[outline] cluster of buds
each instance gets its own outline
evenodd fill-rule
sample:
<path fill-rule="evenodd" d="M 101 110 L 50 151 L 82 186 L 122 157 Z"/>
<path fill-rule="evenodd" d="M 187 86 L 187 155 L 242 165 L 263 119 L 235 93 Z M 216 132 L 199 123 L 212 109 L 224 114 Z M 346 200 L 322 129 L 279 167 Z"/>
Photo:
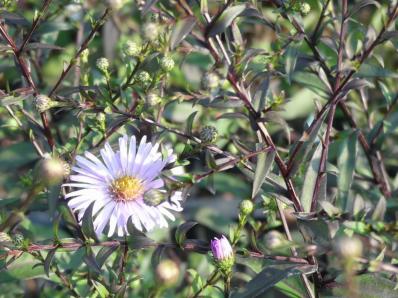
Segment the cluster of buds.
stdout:
<path fill-rule="evenodd" d="M 140 55 L 141 51 L 141 47 L 136 43 L 132 41 L 128 41 L 124 44 L 123 49 L 123 53 L 128 57 L 137 57 Z"/>
<path fill-rule="evenodd" d="M 158 24 L 157 23 L 149 22 L 145 24 L 144 25 L 142 28 L 142 33 L 144 38 L 149 41 L 155 41 L 158 37 L 160 33 L 160 28 Z"/>
<path fill-rule="evenodd" d="M 211 249 L 214 260 L 217 268 L 223 275 L 227 277 L 231 274 L 233 265 L 234 265 L 235 259 L 234 253 L 231 245 L 227 238 L 223 234 L 222 237 L 218 239 L 219 238 L 214 238 L 211 242 Z"/>
<path fill-rule="evenodd" d="M 160 96 L 155 93 L 152 93 L 152 92 L 148 94 L 146 98 L 146 101 L 149 106 L 156 106 L 161 103 L 162 99 L 161 100 Z"/>
<path fill-rule="evenodd" d="M 201 141 L 205 144 L 209 144 L 213 143 L 217 140 L 218 134 L 218 133 L 217 129 L 213 126 L 204 126 L 201 130 L 199 134 L 199 137 Z"/>
<path fill-rule="evenodd" d="M 165 72 L 169 72 L 174 68 L 175 64 L 174 60 L 170 57 L 168 56 L 164 56 L 160 61 L 160 65 L 161 69 Z"/>
<path fill-rule="evenodd" d="M 291 0 L 289 5 L 290 9 L 294 12 L 299 13 L 305 16 L 306 15 L 311 11 L 311 6 L 305 1 L 303 1 Z"/>
<path fill-rule="evenodd" d="M 84 49 L 80 54 L 80 58 L 82 63 L 87 64 L 88 62 L 88 58 L 90 53 L 88 48 Z"/>
<path fill-rule="evenodd" d="M 216 73 L 210 72 L 211 73 L 206 73 L 202 78 L 202 79 L 201 83 L 203 88 L 207 90 L 214 90 L 219 87 L 220 83 L 220 79 L 218 75 Z"/>
<path fill-rule="evenodd" d="M 102 73 L 107 74 L 108 72 L 109 67 L 109 63 L 107 58 L 102 57 L 96 60 L 96 66 Z"/>
<path fill-rule="evenodd" d="M 144 87 L 148 86 L 151 81 L 151 77 L 149 73 L 145 71 L 141 71 L 138 75 L 136 79 L 137 82 L 143 87 Z"/>

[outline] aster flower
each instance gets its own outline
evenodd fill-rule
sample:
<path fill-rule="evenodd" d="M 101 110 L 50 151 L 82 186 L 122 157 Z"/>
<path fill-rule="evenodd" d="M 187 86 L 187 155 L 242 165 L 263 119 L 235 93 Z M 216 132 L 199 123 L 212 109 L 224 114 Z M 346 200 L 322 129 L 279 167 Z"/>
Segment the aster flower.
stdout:
<path fill-rule="evenodd" d="M 214 260 L 216 265 L 221 272 L 222 273 L 227 276 L 231 273 L 233 264 L 234 264 L 235 259 L 234 257 L 234 253 L 231 245 L 227 238 L 224 235 L 220 238 L 215 238 L 211 242 L 211 249 Z"/>
<path fill-rule="evenodd" d="M 163 179 L 159 177 L 164 167 L 175 160 L 175 157 L 170 149 L 166 158 L 162 158 L 162 154 L 158 152 L 159 142 L 154 145 L 146 142 L 146 136 L 143 137 L 138 145 L 134 136 L 129 139 L 126 135 L 119 139 L 119 150 L 115 153 L 107 142 L 100 152 L 103 161 L 89 152 L 85 152 L 85 157 L 76 156 L 77 164 L 72 169 L 76 174 L 70 176 L 71 183 L 63 184 L 78 189 L 67 194 L 65 198 L 71 198 L 68 204 L 71 209 L 78 214 L 79 221 L 81 221 L 85 212 L 93 202 L 93 225 L 97 234 L 101 234 L 108 225 L 108 237 L 116 233 L 118 236 L 129 235 L 128 226 L 130 221 L 139 231 L 149 231 L 157 226 L 162 228 L 168 226 L 167 218 L 173 221 L 174 217 L 169 210 L 182 211 L 181 203 L 182 197 L 182 191 L 173 192 L 169 199 L 151 205 L 145 198 L 146 194 L 156 191 L 167 196 Z"/>

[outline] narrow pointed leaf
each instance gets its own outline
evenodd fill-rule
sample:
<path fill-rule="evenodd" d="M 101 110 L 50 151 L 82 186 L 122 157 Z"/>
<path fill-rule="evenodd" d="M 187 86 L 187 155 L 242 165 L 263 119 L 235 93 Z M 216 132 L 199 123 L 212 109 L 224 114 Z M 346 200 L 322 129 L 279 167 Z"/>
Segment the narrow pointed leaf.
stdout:
<path fill-rule="evenodd" d="M 275 155 L 275 151 L 268 151 L 270 152 L 266 152 L 260 153 L 257 157 L 257 164 L 255 173 L 254 178 L 252 192 L 252 197 L 255 197 L 259 191 L 263 183 L 271 168 Z"/>
<path fill-rule="evenodd" d="M 170 39 L 170 48 L 173 49 L 182 41 L 186 38 L 186 37 L 193 29 L 196 23 L 196 21 L 195 17 L 191 16 L 185 18 L 178 21 L 172 31 Z"/>

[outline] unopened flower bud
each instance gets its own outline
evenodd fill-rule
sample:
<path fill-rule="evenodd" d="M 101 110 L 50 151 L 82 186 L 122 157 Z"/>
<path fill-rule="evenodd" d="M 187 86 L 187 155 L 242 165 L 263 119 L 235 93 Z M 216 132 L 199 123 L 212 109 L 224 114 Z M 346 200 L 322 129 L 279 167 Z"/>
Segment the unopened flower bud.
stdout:
<path fill-rule="evenodd" d="M 123 51 L 126 56 L 131 57 L 136 57 L 140 55 L 141 51 L 141 47 L 136 43 L 132 41 L 127 41 L 125 45 L 123 47 Z"/>
<path fill-rule="evenodd" d="M 211 242 L 211 249 L 214 260 L 217 267 L 220 271 L 223 274 L 227 276 L 231 273 L 235 260 L 234 253 L 231 245 L 227 238 L 224 235 L 220 238 L 215 238 Z"/>
<path fill-rule="evenodd" d="M 108 72 L 109 64 L 108 59 L 103 57 L 96 60 L 96 66 L 101 72 L 106 73 Z"/>
<path fill-rule="evenodd" d="M 172 286 L 176 284 L 179 278 L 180 272 L 179 266 L 173 261 L 168 259 L 162 261 L 157 265 L 156 270 L 156 277 L 159 282 L 163 285 L 168 286 Z"/>
<path fill-rule="evenodd" d="M 146 86 L 150 83 L 151 79 L 151 78 L 148 72 L 144 71 L 141 71 L 138 75 L 137 77 L 137 81 L 140 85 L 145 87 Z"/>
<path fill-rule="evenodd" d="M 199 136 L 202 142 L 206 144 L 214 143 L 217 139 L 218 135 L 218 133 L 217 129 L 213 126 L 204 126 L 200 132 Z"/>
<path fill-rule="evenodd" d="M 40 94 L 36 96 L 34 100 L 35 107 L 38 112 L 42 113 L 51 108 L 55 105 L 55 102 L 51 100 L 48 96 L 41 94 Z"/>
<path fill-rule="evenodd" d="M 17 247 L 21 247 L 23 244 L 24 240 L 24 236 L 22 234 L 18 233 L 17 233 L 13 235 L 12 240 L 13 244 Z"/>
<path fill-rule="evenodd" d="M 158 24 L 151 22 L 149 22 L 143 25 L 142 31 L 143 35 L 146 40 L 153 41 L 157 39 L 160 32 L 159 28 L 160 29 Z"/>
<path fill-rule="evenodd" d="M 265 243 L 266 247 L 271 248 L 269 249 L 274 249 L 282 245 L 283 241 L 283 236 L 278 231 L 272 230 L 265 235 Z"/>
<path fill-rule="evenodd" d="M 336 247 L 336 249 L 339 255 L 348 260 L 349 259 L 353 259 L 362 255 L 362 250 L 363 248 L 361 240 L 356 237 L 343 237 L 339 239 L 338 239 Z"/>
<path fill-rule="evenodd" d="M 300 10 L 301 14 L 306 15 L 311 11 L 311 6 L 307 3 L 305 2 L 301 4 Z"/>
<path fill-rule="evenodd" d="M 203 76 L 202 81 L 202 87 L 205 89 L 213 90 L 217 88 L 219 86 L 220 80 L 218 75 L 214 73 L 207 73 Z"/>
<path fill-rule="evenodd" d="M 83 50 L 80 55 L 81 61 L 82 63 L 87 64 L 88 62 L 89 53 L 89 49 L 87 48 Z"/>
<path fill-rule="evenodd" d="M 240 211 L 242 215 L 247 215 L 253 212 L 254 206 L 253 202 L 251 200 L 247 199 L 241 202 L 239 208 L 240 206 Z"/>
<path fill-rule="evenodd" d="M 4 232 L 0 232 L 0 244 L 3 243 L 7 243 L 12 242 L 12 238 L 6 233 Z"/>
<path fill-rule="evenodd" d="M 147 102 L 149 106 L 155 106 L 161 103 L 161 98 L 155 93 L 149 93 L 146 98 L 146 102 Z"/>
<path fill-rule="evenodd" d="M 47 156 L 39 162 L 39 179 L 47 185 L 55 185 L 61 182 L 65 176 L 66 173 L 65 162 L 60 159 L 48 156 Z M 69 171 L 70 173 L 70 168 Z"/>
<path fill-rule="evenodd" d="M 160 65 L 163 71 L 168 72 L 169 72 L 173 69 L 175 64 L 174 60 L 170 57 L 168 56 L 164 56 L 160 61 Z"/>
<path fill-rule="evenodd" d="M 160 204 L 166 200 L 167 198 L 167 193 L 163 191 L 163 192 L 159 190 L 156 189 L 152 189 L 144 194 L 144 203 L 150 206 L 156 206 Z"/>

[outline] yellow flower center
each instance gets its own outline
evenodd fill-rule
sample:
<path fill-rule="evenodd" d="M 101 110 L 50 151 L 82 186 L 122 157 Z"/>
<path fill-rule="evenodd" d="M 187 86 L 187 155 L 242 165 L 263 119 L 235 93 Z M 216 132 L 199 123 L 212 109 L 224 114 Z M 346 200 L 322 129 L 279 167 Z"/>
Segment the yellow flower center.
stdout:
<path fill-rule="evenodd" d="M 134 200 L 138 198 L 143 195 L 144 189 L 143 185 L 140 179 L 130 176 L 123 176 L 113 181 L 111 187 L 111 191 L 114 195 L 114 199 L 118 201 L 129 201 Z"/>

